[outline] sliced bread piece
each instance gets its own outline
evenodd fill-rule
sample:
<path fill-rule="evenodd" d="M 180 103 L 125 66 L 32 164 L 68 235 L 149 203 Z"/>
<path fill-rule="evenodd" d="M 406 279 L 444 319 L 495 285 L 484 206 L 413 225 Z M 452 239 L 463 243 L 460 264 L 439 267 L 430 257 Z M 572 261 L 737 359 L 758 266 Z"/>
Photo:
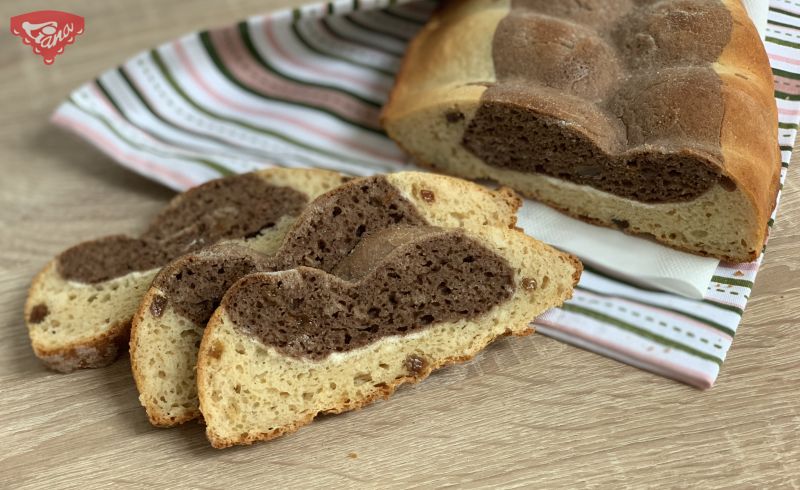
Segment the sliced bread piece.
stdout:
<path fill-rule="evenodd" d="M 127 345 L 131 320 L 151 281 L 161 267 L 176 257 L 220 241 L 231 241 L 256 249 L 268 250 L 278 243 L 289 222 L 316 196 L 342 183 L 345 177 L 337 173 L 318 170 L 295 170 L 276 168 L 212 181 L 177 196 L 155 219 L 141 237 L 113 236 L 82 243 L 63 252 L 49 263 L 33 280 L 25 307 L 25 318 L 34 352 L 49 368 L 61 372 L 105 366 L 114 361 Z"/>
<path fill-rule="evenodd" d="M 337 413 L 361 407 L 379 398 L 387 398 L 403 382 L 419 382 L 439 367 L 468 360 L 496 338 L 506 335 L 528 335 L 535 316 L 571 297 L 582 268 L 574 257 L 557 251 L 513 229 L 489 226 L 470 229 L 451 229 L 417 225 L 372 232 L 331 273 L 303 267 L 282 272 L 249 274 L 228 291 L 206 328 L 198 358 L 198 395 L 210 442 L 217 448 L 271 439 L 298 429 L 322 413 Z"/>
<path fill-rule="evenodd" d="M 153 282 L 134 318 L 130 346 L 133 373 L 140 393 L 140 400 L 153 424 L 159 426 L 172 426 L 200 417 L 196 386 L 195 367 L 198 347 L 206 324 L 225 292 L 235 281 L 252 272 L 277 270 L 305 266 L 331 271 L 351 252 L 365 234 L 401 225 L 430 225 L 447 228 L 460 227 L 475 229 L 489 225 L 507 228 L 513 227 L 520 202 L 513 192 L 506 189 L 491 191 L 478 185 L 455 178 L 416 172 L 401 173 L 353 180 L 318 198 L 310 204 L 289 230 L 280 246 L 275 245 L 272 253 L 256 253 L 240 247 L 219 246 L 183 256 L 164 268 Z"/>

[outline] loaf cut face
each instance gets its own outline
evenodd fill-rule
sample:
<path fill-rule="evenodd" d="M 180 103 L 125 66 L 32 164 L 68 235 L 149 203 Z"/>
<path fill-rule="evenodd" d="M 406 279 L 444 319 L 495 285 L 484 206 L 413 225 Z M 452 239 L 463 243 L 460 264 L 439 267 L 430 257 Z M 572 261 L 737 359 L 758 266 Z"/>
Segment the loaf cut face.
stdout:
<path fill-rule="evenodd" d="M 546 0 L 447 0 L 410 45 L 382 119 L 386 131 L 420 163 L 458 176 L 493 179 L 582 220 L 650 237 L 677 249 L 738 262 L 753 260 L 761 252 L 778 188 L 780 165 L 772 75 L 762 42 L 739 0 L 596 0 L 557 2 Z"/>
<path fill-rule="evenodd" d="M 520 199 L 508 188 L 491 191 L 472 183 L 451 177 L 415 172 L 404 172 L 391 175 L 355 179 L 319 197 L 307 206 L 270 250 L 255 251 L 239 246 L 223 244 L 183 256 L 167 266 L 156 276 L 134 319 L 131 337 L 131 360 L 140 398 L 151 422 L 158 426 L 172 426 L 200 417 L 195 368 L 199 343 L 207 322 L 231 285 L 248 274 L 306 267 L 343 276 L 359 274 L 358 266 L 393 249 L 393 244 L 409 234 L 424 233 L 430 226 L 439 229 L 474 229 L 491 226 L 509 229 L 515 225 Z M 328 305 L 333 299 L 320 297 L 315 300 Z M 265 305 L 262 314 L 273 315 Z"/>
<path fill-rule="evenodd" d="M 127 348 L 131 321 L 148 287 L 160 268 L 178 256 L 221 242 L 236 244 L 253 249 L 270 250 L 307 204 L 318 195 L 341 184 L 346 178 L 336 173 L 318 170 L 270 169 L 212 181 L 179 195 L 159 214 L 140 237 L 112 236 L 81 243 L 63 252 L 49 263 L 33 280 L 25 307 L 25 318 L 34 351 L 46 366 L 57 371 L 66 372 L 81 368 L 94 368 L 110 364 Z"/>

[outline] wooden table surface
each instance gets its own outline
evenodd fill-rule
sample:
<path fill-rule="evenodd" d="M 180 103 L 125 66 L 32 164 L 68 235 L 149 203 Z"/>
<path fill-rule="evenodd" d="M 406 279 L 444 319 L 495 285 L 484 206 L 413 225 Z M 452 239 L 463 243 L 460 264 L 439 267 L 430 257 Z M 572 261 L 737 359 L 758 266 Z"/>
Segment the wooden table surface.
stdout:
<path fill-rule="evenodd" d="M 538 487 L 747 486 L 763 488 L 800 487 L 800 240 L 800 177 L 790 175 L 769 250 L 737 338 L 715 388 L 703 392 L 538 335 L 499 341 L 472 363 L 443 370 L 418 386 L 403 388 L 391 399 L 355 413 L 324 417 L 293 435 L 251 447 L 220 451 L 211 449 L 197 423 L 170 430 L 151 428 L 139 404 L 127 357 L 108 368 L 61 375 L 44 370 L 30 349 L 22 317 L 26 289 L 34 273 L 60 250 L 86 238 L 115 233 L 138 232 L 172 193 L 125 170 L 78 139 L 51 126 L 47 117 L 72 88 L 139 51 L 195 29 L 222 24 L 300 0 L 205 0 L 190 2 L 80 0 L 39 2 L 2 1 L 0 21 L 35 8 L 63 9 L 86 17 L 86 33 L 48 68 L 3 27 L 0 37 L 0 325 L 0 488 L 44 488 L 114 486 L 137 488 L 320 487 L 534 486 Z"/>

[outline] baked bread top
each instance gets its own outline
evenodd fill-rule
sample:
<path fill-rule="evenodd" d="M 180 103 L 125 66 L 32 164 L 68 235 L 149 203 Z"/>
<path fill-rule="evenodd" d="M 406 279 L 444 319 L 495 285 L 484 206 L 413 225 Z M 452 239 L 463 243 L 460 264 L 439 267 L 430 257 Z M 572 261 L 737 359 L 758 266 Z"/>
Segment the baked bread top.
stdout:
<path fill-rule="evenodd" d="M 383 111 L 384 124 L 447 101 L 481 99 L 474 115 L 454 110 L 443 115 L 450 124 L 466 124 L 460 144 L 486 164 L 496 168 L 539 173 L 643 203 L 690 202 L 718 184 L 731 191 L 742 189 L 764 229 L 775 202 L 780 166 L 772 73 L 761 40 L 739 0 L 595 0 L 555 2 L 547 0 L 471 0 L 446 2 L 411 44 L 389 103 Z"/>

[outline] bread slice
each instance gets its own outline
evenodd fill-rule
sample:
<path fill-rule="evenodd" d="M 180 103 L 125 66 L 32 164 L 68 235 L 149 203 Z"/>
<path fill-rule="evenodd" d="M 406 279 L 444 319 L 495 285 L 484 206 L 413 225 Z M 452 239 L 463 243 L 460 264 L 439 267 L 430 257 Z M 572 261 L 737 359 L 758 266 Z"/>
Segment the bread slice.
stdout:
<path fill-rule="evenodd" d="M 229 290 L 207 326 L 200 349 L 197 369 L 199 401 L 211 444 L 217 448 L 268 440 L 296 430 L 322 413 L 335 413 L 360 408 L 379 398 L 388 398 L 401 383 L 421 381 L 438 368 L 470 359 L 499 336 L 531 334 L 533 317 L 569 298 L 583 268 L 575 258 L 546 246 L 514 229 L 486 226 L 472 229 L 432 229 L 402 232 L 406 238 L 388 237 L 379 254 L 371 253 L 375 243 L 356 251 L 331 274 L 316 269 L 304 268 L 246 276 Z"/>
<path fill-rule="evenodd" d="M 448 0 L 410 44 L 382 119 L 386 131 L 422 165 L 465 178 L 490 178 L 579 219 L 649 237 L 680 250 L 736 262 L 752 261 L 760 254 L 777 195 L 780 170 L 777 119 L 771 70 L 763 45 L 740 0 L 707 1 L 623 2 L 612 0 L 591 0 L 584 2 L 516 2 L 509 0 Z"/>
<path fill-rule="evenodd" d="M 150 283 L 162 265 L 178 255 L 222 240 L 257 249 L 268 249 L 276 243 L 305 204 L 320 194 L 342 183 L 345 177 L 337 173 L 318 170 L 293 170 L 277 168 L 212 181 L 179 195 L 158 215 L 141 238 L 116 236 L 85 242 L 65 251 L 50 262 L 33 280 L 25 306 L 25 318 L 34 352 L 48 368 L 62 372 L 105 366 L 114 361 L 127 346 L 131 321 Z"/>
<path fill-rule="evenodd" d="M 514 227 L 520 201 L 512 191 L 505 189 L 490 191 L 481 186 L 455 178 L 417 172 L 402 172 L 395 174 L 353 180 L 316 199 L 296 221 L 286 225 L 291 228 L 281 235 L 283 242 L 275 241 L 255 253 L 241 248 L 215 247 L 181 257 L 164 268 L 148 290 L 133 321 L 130 347 L 132 367 L 142 403 L 152 424 L 164 427 L 180 424 L 200 416 L 195 369 L 198 346 L 208 319 L 230 285 L 248 273 L 305 265 L 331 271 L 358 241 L 359 226 L 362 233 L 395 224 L 414 223 L 440 227 L 476 229 L 489 225 L 506 228 Z M 335 234 L 347 229 L 348 240 L 336 241 Z M 326 259 L 321 262 L 305 260 L 318 253 Z M 325 254 L 320 251 L 320 240 L 327 241 L 321 248 L 334 250 Z M 362 189 L 369 189 L 368 202 Z"/>

